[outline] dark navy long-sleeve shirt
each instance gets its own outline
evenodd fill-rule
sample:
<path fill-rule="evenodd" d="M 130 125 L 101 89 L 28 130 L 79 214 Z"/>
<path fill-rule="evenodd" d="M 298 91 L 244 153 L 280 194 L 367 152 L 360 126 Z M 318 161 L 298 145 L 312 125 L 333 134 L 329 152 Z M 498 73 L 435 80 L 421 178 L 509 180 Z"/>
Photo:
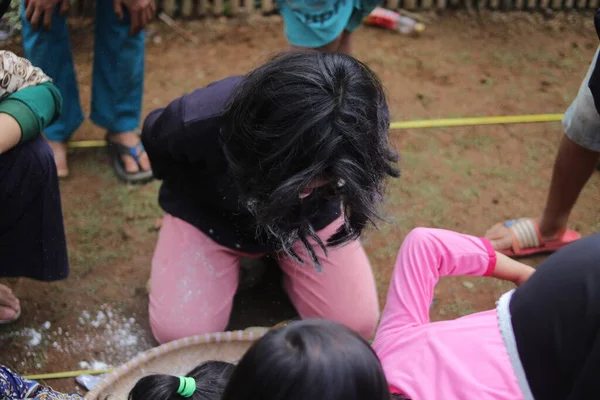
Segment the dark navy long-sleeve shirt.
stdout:
<path fill-rule="evenodd" d="M 165 108 L 159 109 L 149 114 L 144 123 L 142 134 L 142 141 L 151 161 L 155 177 L 163 181 L 159 196 L 159 203 L 164 211 L 191 224 L 225 247 L 248 253 L 265 253 L 279 250 L 277 242 L 271 241 L 265 236 L 258 236 L 254 218 L 239 200 L 238 192 L 228 177 L 228 166 L 219 141 L 222 114 L 228 100 L 244 77 L 234 76 L 216 82 L 174 100 Z M 339 201 L 324 200 L 319 211 L 311 220 L 314 230 L 323 229 L 341 215 Z"/>

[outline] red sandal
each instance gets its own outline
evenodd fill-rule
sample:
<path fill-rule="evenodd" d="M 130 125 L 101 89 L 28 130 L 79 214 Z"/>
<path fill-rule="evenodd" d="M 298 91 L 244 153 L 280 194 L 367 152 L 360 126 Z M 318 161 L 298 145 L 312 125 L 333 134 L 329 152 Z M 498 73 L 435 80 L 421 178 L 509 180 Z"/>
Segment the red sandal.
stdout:
<path fill-rule="evenodd" d="M 554 252 L 571 243 L 581 238 L 581 235 L 573 230 L 567 229 L 563 232 L 558 234 L 556 238 L 544 241 L 542 237 L 538 226 L 534 220 L 530 218 L 524 218 L 522 219 L 507 221 L 503 224 L 510 230 L 512 236 L 513 242 L 511 249 L 499 250 L 503 254 L 513 257 L 523 257 L 538 254 L 549 253 Z"/>

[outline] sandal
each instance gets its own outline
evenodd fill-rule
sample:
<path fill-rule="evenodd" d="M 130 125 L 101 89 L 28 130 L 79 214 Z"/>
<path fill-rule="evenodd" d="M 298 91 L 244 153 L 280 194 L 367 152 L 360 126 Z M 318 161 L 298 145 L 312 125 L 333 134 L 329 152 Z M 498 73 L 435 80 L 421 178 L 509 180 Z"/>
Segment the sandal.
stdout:
<path fill-rule="evenodd" d="M 139 156 L 145 152 L 144 146 L 141 141 L 136 145 L 131 147 L 108 140 L 112 132 L 107 132 L 106 139 L 108 146 L 109 154 L 112 160 L 112 164 L 115 171 L 119 178 L 128 183 L 147 183 L 154 179 L 152 169 L 145 171 L 141 170 L 140 161 Z M 133 173 L 128 173 L 125 169 L 122 157 L 124 155 L 130 156 L 137 162 L 140 171 Z"/>
<path fill-rule="evenodd" d="M 554 252 L 581 238 L 580 234 L 568 228 L 563 232 L 558 234 L 556 238 L 550 240 L 544 241 L 541 236 L 539 228 L 534 220 L 530 218 L 524 218 L 522 219 L 505 221 L 504 225 L 508 228 L 511 234 L 513 241 L 511 249 L 499 250 L 503 254 L 513 257 L 523 257 L 538 254 Z"/>

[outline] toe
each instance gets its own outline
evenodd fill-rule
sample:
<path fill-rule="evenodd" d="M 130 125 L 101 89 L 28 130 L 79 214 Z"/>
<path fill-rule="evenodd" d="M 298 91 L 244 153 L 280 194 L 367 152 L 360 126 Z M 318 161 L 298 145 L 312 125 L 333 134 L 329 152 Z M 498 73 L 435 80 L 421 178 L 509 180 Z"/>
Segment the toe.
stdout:
<path fill-rule="evenodd" d="M 17 312 L 13 309 L 9 307 L 0 306 L 0 321 L 10 321 L 17 317 Z"/>
<path fill-rule="evenodd" d="M 139 167 L 137 163 L 133 157 L 131 156 L 126 155 L 122 155 L 123 165 L 124 163 L 124 168 L 127 173 L 132 174 L 139 172 Z"/>
<path fill-rule="evenodd" d="M 139 160 L 140 158 L 140 165 L 142 170 L 145 171 L 149 171 L 151 168 L 151 166 L 149 158 L 146 152 L 144 152 L 140 155 Z"/>

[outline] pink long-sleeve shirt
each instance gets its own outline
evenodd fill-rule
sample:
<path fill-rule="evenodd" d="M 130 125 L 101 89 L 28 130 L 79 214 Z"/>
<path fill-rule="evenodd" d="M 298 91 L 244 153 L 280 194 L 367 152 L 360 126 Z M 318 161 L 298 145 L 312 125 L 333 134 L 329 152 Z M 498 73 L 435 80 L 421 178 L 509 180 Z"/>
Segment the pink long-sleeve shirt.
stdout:
<path fill-rule="evenodd" d="M 412 231 L 406 238 L 398 255 L 381 323 L 373 346 L 381 361 L 392 392 L 400 393 L 414 400 L 519 400 L 523 397 L 498 324 L 496 310 L 481 312 L 454 320 L 431 323 L 429 317 L 429 309 L 433 298 L 434 288 L 440 277 L 462 275 L 489 276 L 495 271 L 496 255 L 488 240 L 437 229 L 418 228 Z"/>

